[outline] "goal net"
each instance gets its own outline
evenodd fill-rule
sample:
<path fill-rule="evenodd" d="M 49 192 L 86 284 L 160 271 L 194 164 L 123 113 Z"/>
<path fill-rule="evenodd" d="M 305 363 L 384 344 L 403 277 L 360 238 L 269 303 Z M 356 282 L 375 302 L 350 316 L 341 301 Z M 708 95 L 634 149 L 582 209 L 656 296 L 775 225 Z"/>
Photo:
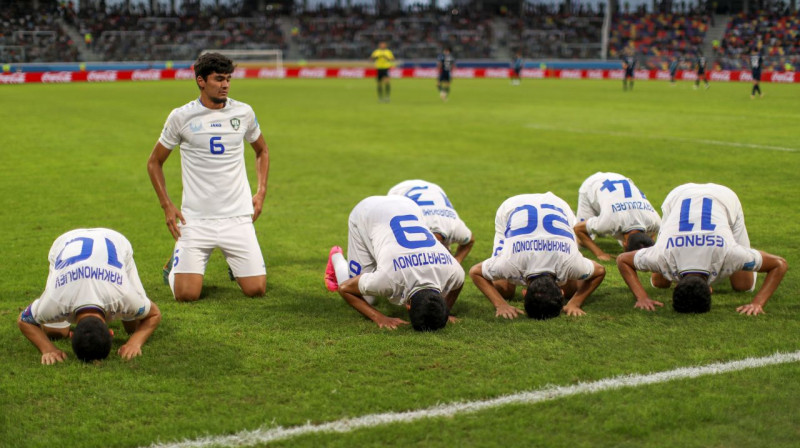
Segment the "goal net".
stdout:
<path fill-rule="evenodd" d="M 283 54 L 282 50 L 274 49 L 255 49 L 241 50 L 219 49 L 204 49 L 200 55 L 211 52 L 219 53 L 228 57 L 234 61 L 237 67 L 252 68 L 266 67 L 279 69 L 283 69 Z"/>

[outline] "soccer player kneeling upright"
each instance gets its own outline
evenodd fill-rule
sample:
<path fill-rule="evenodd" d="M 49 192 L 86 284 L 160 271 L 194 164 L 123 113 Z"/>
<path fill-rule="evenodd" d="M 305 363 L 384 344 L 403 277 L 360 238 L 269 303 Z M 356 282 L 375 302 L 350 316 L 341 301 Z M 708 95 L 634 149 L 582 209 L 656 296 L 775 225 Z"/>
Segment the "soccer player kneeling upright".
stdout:
<path fill-rule="evenodd" d="M 375 296 L 386 297 L 392 304 L 408 307 L 411 324 L 416 331 L 433 331 L 444 327 L 448 321 L 457 321 L 448 314 L 461 291 L 465 275 L 463 269 L 445 247 L 439 243 L 423 222 L 421 209 L 413 200 L 402 196 L 371 196 L 359 202 L 350 214 L 347 257 L 346 261 L 339 246 L 334 246 L 330 252 L 325 278 L 327 289 L 338 292 L 348 304 L 382 328 L 395 329 L 410 322 L 384 315 L 372 306 Z"/>

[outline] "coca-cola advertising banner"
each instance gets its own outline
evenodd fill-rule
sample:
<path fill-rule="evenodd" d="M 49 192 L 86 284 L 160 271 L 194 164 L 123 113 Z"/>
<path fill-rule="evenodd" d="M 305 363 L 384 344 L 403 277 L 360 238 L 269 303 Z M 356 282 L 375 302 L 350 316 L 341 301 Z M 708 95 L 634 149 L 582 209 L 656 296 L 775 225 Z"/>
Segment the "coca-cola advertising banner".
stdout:
<path fill-rule="evenodd" d="M 99 71 L 20 73 L 0 73 L 0 84 L 49 83 L 138 81 L 150 81 L 180 79 L 185 80 L 194 79 L 194 72 L 190 69 L 151 69 L 147 70 L 103 70 Z M 341 78 L 358 79 L 375 77 L 377 70 L 366 68 L 290 67 L 292 68 L 237 68 L 232 77 L 239 79 L 246 78 Z M 541 69 L 523 69 L 520 74 L 524 78 L 589 79 L 623 79 L 624 70 L 576 69 Z M 455 78 L 509 78 L 512 70 L 504 68 L 456 68 L 453 74 Z M 750 71 L 715 71 L 708 74 L 709 80 L 713 82 L 752 82 Z M 390 70 L 390 76 L 396 78 L 436 78 L 439 72 L 433 68 L 406 68 Z M 765 72 L 760 79 L 764 82 L 800 83 L 800 73 L 792 72 Z M 633 74 L 637 80 L 670 80 L 669 72 L 658 70 L 638 70 Z M 678 71 L 675 79 L 693 81 L 698 77 L 694 71 Z"/>

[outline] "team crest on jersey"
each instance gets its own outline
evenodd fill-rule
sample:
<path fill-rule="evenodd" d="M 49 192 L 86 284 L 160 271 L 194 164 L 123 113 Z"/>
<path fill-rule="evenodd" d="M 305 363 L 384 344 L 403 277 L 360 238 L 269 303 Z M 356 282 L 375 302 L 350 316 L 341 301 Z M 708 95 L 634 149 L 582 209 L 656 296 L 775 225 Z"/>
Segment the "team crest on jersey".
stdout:
<path fill-rule="evenodd" d="M 190 126 L 191 131 L 196 133 L 197 132 L 201 131 L 203 128 L 203 126 L 201 122 L 190 122 L 189 126 Z"/>
<path fill-rule="evenodd" d="M 232 118 L 230 121 L 230 123 L 234 130 L 238 130 L 240 126 L 240 120 L 237 118 Z"/>

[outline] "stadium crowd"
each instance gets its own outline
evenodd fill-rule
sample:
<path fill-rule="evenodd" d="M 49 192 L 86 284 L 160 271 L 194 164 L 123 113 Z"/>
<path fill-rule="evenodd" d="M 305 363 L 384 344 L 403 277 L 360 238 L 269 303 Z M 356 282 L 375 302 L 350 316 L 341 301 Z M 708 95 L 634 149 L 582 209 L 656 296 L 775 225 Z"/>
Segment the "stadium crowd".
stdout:
<path fill-rule="evenodd" d="M 791 69 L 800 65 L 800 17 L 797 13 L 793 14 L 784 14 L 761 11 L 751 14 L 740 13 L 733 17 L 727 26 L 726 33 L 716 50 L 723 69 L 739 69 L 748 68 L 749 58 L 753 51 L 760 51 L 765 60 L 765 67 L 769 70 L 780 70 Z"/>
<path fill-rule="evenodd" d="M 73 42 L 62 28 L 63 19 L 68 13 L 70 6 L 54 4 L 34 8 L 18 3 L 13 3 L 0 10 L 0 61 L 4 63 L 10 63 L 52 61 L 73 62 L 78 60 L 79 53 Z"/>

